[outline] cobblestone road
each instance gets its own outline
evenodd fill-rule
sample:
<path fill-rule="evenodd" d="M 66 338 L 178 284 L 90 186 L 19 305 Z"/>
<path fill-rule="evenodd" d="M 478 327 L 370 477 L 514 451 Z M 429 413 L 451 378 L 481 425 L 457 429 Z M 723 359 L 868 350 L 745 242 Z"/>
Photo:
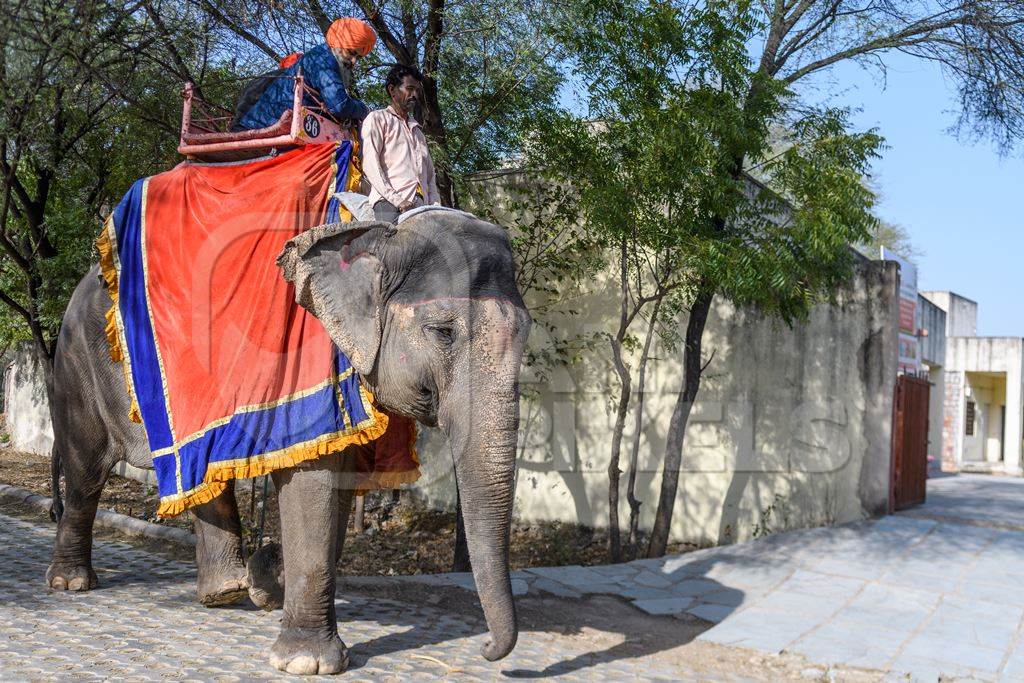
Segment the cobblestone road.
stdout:
<path fill-rule="evenodd" d="M 211 680 L 274 679 L 283 676 L 267 664 L 266 654 L 277 635 L 280 612 L 268 613 L 246 608 L 209 610 L 194 601 L 194 569 L 190 566 L 113 541 L 96 541 L 94 564 L 102 587 L 87 593 L 51 592 L 45 589 L 43 578 L 53 543 L 53 525 L 31 523 L 0 514 L 0 677 L 3 681 L 53 679 Z M 640 662 L 618 646 L 597 647 L 585 638 L 560 637 L 555 633 L 523 633 L 515 653 L 497 664 L 487 663 L 478 653 L 485 638 L 482 620 L 474 615 L 462 616 L 450 609 L 397 602 L 357 593 L 338 600 L 337 609 L 342 636 L 351 650 L 353 664 L 344 680 L 406 680 L 412 677 L 453 676 L 461 680 L 553 676 L 582 680 L 678 679 L 682 672 L 674 666 L 659 668 L 656 662 Z"/>

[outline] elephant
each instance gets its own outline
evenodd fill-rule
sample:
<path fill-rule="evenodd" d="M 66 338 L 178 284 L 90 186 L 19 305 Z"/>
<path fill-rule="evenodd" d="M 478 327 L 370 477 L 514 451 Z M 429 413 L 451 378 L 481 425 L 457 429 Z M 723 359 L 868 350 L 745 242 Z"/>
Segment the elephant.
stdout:
<path fill-rule="evenodd" d="M 504 229 L 462 212 L 437 210 L 412 215 L 398 226 L 375 222 L 338 223 L 312 228 L 289 241 L 277 262 L 294 287 L 297 303 L 317 317 L 382 408 L 439 428 L 449 438 L 473 573 L 490 636 L 481 653 L 490 662 L 506 656 L 516 645 L 518 629 L 509 575 L 509 536 L 514 493 L 515 459 L 519 414 L 519 369 L 532 320 L 517 288 L 510 241 Z M 153 467 L 142 426 L 128 420 L 129 402 L 121 369 L 108 355 L 103 316 L 111 304 L 95 266 L 74 291 L 59 334 L 54 367 L 53 414 L 55 441 L 52 460 L 54 485 L 63 472 L 66 493 L 63 505 L 55 494 L 55 514 L 59 517 L 55 546 L 45 578 L 50 589 L 84 591 L 98 586 L 91 562 L 93 524 L 101 491 L 112 467 L 121 459 L 140 467 Z M 279 496 L 285 585 L 281 631 L 269 654 L 272 665 L 293 674 L 341 673 L 348 664 L 348 650 L 339 637 L 334 605 L 336 570 L 353 492 L 345 482 L 350 460 L 345 451 L 271 473 Z M 237 503 L 231 486 L 218 497 L 192 509 L 196 534 L 197 594 L 203 604 L 215 606 L 243 599 L 249 589 Z"/>

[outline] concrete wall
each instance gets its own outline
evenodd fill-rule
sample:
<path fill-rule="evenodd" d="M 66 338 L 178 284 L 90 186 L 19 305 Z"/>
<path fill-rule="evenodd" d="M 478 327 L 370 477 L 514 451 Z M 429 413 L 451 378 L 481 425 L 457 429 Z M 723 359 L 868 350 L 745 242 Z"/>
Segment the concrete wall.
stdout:
<path fill-rule="evenodd" d="M 916 312 L 916 327 L 920 332 L 918 337 L 921 360 L 932 367 L 940 367 L 945 365 L 947 316 L 945 310 L 933 303 L 923 296 L 919 296 Z"/>
<path fill-rule="evenodd" d="M 818 305 L 807 320 L 790 329 L 757 313 L 717 302 L 705 334 L 705 352 L 713 355 L 685 437 L 683 466 L 672 530 L 673 539 L 707 545 L 742 540 L 770 530 L 847 521 L 885 511 L 888 503 L 892 397 L 896 373 L 897 266 L 891 263 L 866 262 L 859 265 L 852 286 L 839 294 L 835 305 Z M 607 524 L 607 468 L 618 385 L 604 344 L 578 364 L 556 372 L 543 381 L 524 373 L 516 517 L 526 520 L 559 520 L 601 527 Z M 651 364 L 640 443 L 637 492 L 643 502 L 641 527 L 649 528 L 655 507 L 666 431 L 682 377 L 678 354 L 658 349 Z M 436 432 L 427 432 L 422 447 L 425 475 L 418 488 L 428 502 L 450 507 L 455 496 L 446 447 Z M 615 283 L 605 280 L 578 301 L 582 316 L 555 321 L 554 328 L 565 334 L 611 329 Z M 632 411 L 623 443 L 623 470 L 627 470 L 633 427 Z M 535 325 L 530 345 L 542 344 L 545 332 Z M 621 516 L 627 516 L 624 473 Z M 687 319 L 680 317 L 677 323 L 681 334 Z"/>
<path fill-rule="evenodd" d="M 972 337 L 977 335 L 977 302 L 952 292 L 946 291 L 922 291 L 921 295 L 941 309 L 946 312 L 946 336 Z"/>
<path fill-rule="evenodd" d="M 964 428 L 963 395 L 964 378 L 961 372 L 947 372 L 943 374 L 944 387 L 942 453 L 942 470 L 947 471 L 956 471 L 961 457 Z"/>
<path fill-rule="evenodd" d="M 887 510 L 889 491 L 892 400 L 897 361 L 898 270 L 894 263 L 861 261 L 849 286 L 837 293 L 835 303 L 815 306 L 808 319 L 790 328 L 750 310 L 737 310 L 723 301 L 716 302 L 705 335 L 705 353 L 712 356 L 685 436 L 683 465 L 672 530 L 672 539 L 706 545 L 731 542 L 789 528 L 850 521 Z M 599 527 L 607 524 L 607 466 L 617 384 L 606 345 L 601 344 L 575 365 L 543 374 L 524 368 L 522 418 L 515 513 L 522 520 L 557 520 Z M 667 427 L 681 381 L 680 353 L 658 347 L 652 355 L 638 452 L 637 495 L 643 503 L 641 528 L 651 527 Z M 609 330 L 614 316 L 615 284 L 609 277 L 597 280 L 573 304 L 582 314 L 549 319 L 558 335 L 569 336 Z M 454 504 L 454 488 L 449 451 L 436 431 L 422 430 L 423 477 L 416 488 L 427 501 L 442 507 Z M 18 368 L 8 397 L 16 425 L 34 426 L 44 442 L 22 437 L 19 447 L 46 453 L 52 438 L 45 423 L 45 399 Z M 631 412 L 623 442 L 623 469 L 628 470 L 634 423 Z M 536 347 L 545 345 L 545 327 L 536 324 L 530 343 Z M 627 516 L 624 473 L 621 516 Z M 686 325 L 685 314 L 676 321 L 681 335 Z"/>
<path fill-rule="evenodd" d="M 946 336 L 947 318 L 945 310 L 923 296 L 919 295 L 916 311 L 916 323 L 922 371 L 931 384 L 929 399 L 928 455 L 931 460 L 930 467 L 937 469 L 941 466 L 944 449 L 944 407 L 945 401 L 944 370 L 946 351 Z"/>
<path fill-rule="evenodd" d="M 4 398 L 6 430 L 11 440 L 11 447 L 19 451 L 49 456 L 53 443 L 53 433 L 48 404 L 46 399 L 44 378 L 42 365 L 38 363 L 28 347 L 20 347 L 12 355 L 4 373 Z M 126 462 L 119 462 L 114 469 L 114 473 L 144 483 L 156 486 L 155 472 L 134 467 Z"/>
<path fill-rule="evenodd" d="M 53 442 L 53 436 L 42 364 L 38 362 L 30 346 L 25 344 L 12 351 L 10 362 L 5 368 L 3 382 L 6 430 L 11 440 L 11 447 L 22 451 L 49 455 Z"/>
<path fill-rule="evenodd" d="M 945 370 L 941 367 L 936 366 L 928 368 L 928 379 L 931 385 L 929 397 L 929 421 L 927 454 L 931 460 L 928 467 L 939 470 L 944 457 L 945 421 L 944 408 L 946 400 L 945 381 Z"/>

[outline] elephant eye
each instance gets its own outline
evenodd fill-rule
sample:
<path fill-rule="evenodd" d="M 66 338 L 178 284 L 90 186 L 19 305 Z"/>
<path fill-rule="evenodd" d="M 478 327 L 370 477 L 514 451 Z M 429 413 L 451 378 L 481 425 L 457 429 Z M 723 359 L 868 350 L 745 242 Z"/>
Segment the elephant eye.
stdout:
<path fill-rule="evenodd" d="M 454 342 L 455 336 L 455 331 L 451 326 L 443 325 L 426 325 L 424 328 L 428 335 L 437 341 L 437 342 L 446 346 L 450 346 Z"/>

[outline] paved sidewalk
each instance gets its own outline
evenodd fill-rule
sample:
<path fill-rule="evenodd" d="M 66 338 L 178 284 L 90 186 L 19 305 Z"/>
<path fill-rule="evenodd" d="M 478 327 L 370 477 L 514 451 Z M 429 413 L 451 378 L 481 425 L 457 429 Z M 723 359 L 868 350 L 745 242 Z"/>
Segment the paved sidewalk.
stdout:
<path fill-rule="evenodd" d="M 533 569 L 515 573 L 518 594 L 542 591 L 569 596 L 598 593 L 622 597 L 650 614 L 694 615 L 717 624 L 699 639 L 770 653 L 794 652 L 818 664 L 862 667 L 922 681 L 957 679 L 1024 681 L 1024 589 L 1024 479 L 961 474 L 929 480 L 927 504 L 904 513 L 858 524 L 785 533 L 754 542 L 704 550 L 677 557 L 594 568 L 573 567 Z M 449 575 L 409 579 L 473 587 L 469 576 Z"/>
<path fill-rule="evenodd" d="M 910 674 L 913 680 L 936 681 L 942 676 L 994 680 L 1024 680 L 1024 646 L 1021 627 L 1024 616 L 1024 591 L 1019 590 L 1024 564 L 1024 480 L 970 475 L 929 480 L 927 504 L 906 513 L 851 527 L 790 534 L 792 574 L 764 596 L 700 637 L 705 640 L 767 651 L 793 651 L 819 663 L 838 663 Z"/>

